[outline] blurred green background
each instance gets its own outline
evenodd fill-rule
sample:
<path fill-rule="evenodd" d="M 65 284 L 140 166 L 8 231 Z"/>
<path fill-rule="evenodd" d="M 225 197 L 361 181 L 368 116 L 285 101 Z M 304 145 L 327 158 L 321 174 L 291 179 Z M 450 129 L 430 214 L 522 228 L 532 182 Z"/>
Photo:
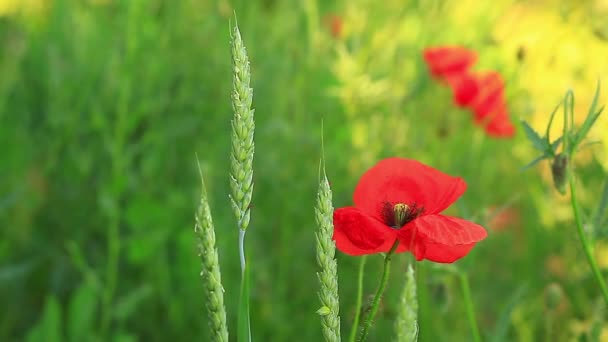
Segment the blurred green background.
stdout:
<path fill-rule="evenodd" d="M 206 341 L 208 337 L 193 225 L 200 190 L 194 153 L 201 159 L 214 217 L 232 339 L 235 334 L 239 276 L 236 223 L 229 205 L 230 98 L 231 82 L 229 25 L 236 15 L 251 61 L 256 127 L 255 184 L 251 224 L 247 238 L 252 276 L 251 330 L 255 341 L 319 341 L 321 336 L 318 310 L 313 210 L 316 194 L 323 122 L 326 165 L 337 207 L 350 205 L 352 192 L 359 176 L 381 158 L 391 156 L 415 158 L 468 181 L 468 192 L 447 212 L 483 223 L 491 235 L 454 267 L 469 274 L 479 327 L 486 341 L 608 341 L 606 313 L 576 237 L 568 200 L 553 190 L 547 163 L 523 173 L 519 169 L 536 156 L 519 128 L 514 140 L 493 140 L 472 124 L 470 113 L 452 107 L 450 91 L 430 79 L 421 56 L 425 46 L 462 44 L 479 52 L 478 70 L 497 70 L 505 77 L 512 121 L 524 118 L 541 130 L 568 87 L 575 91 L 577 113 L 582 121 L 598 79 L 608 81 L 608 1 L 425 1 L 129 0 L 0 0 L 0 225 L 0 341 Z M 417 263 L 420 341 L 467 341 L 472 340 L 458 281 L 450 267 Z M 583 208 L 589 218 L 595 211 L 608 165 L 608 143 L 585 150 L 576 162 Z M 410 255 L 399 255 L 371 339 L 391 341 L 396 305 Z M 343 336 L 347 336 L 354 314 L 357 259 L 338 253 Z M 380 277 L 382 257 L 367 258 L 365 297 L 372 294 Z M 596 253 L 602 268 L 608 267 L 608 246 L 605 228 L 591 232 L 597 241 Z M 608 140 L 608 120 L 601 116 L 591 140 Z"/>

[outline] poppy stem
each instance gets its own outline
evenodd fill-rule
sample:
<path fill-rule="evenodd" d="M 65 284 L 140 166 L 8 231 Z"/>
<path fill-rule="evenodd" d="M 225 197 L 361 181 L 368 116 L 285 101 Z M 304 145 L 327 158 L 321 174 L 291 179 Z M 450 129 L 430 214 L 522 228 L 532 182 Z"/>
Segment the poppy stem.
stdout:
<path fill-rule="evenodd" d="M 474 342 L 480 342 L 482 341 L 481 337 L 475 316 L 475 312 L 474 307 L 472 300 L 471 294 L 470 287 L 467 274 L 464 272 L 459 272 L 459 277 L 463 293 L 466 309 L 467 315 L 473 336 Z"/>
<path fill-rule="evenodd" d="M 361 333 L 357 341 L 361 342 L 366 340 L 367 336 L 372 325 L 376 314 L 378 310 L 381 298 L 386 287 L 389 276 L 390 266 L 392 255 L 397 248 L 399 243 L 399 239 L 396 239 L 391 248 L 385 256 L 384 263 L 384 267 L 382 276 L 380 284 L 373 299 L 371 307 L 369 313 L 366 317 Z"/>
<path fill-rule="evenodd" d="M 355 342 L 357 331 L 359 324 L 361 314 L 363 291 L 363 280 L 365 265 L 367 257 L 365 254 L 360 259 L 357 282 L 357 298 L 355 315 L 349 338 L 349 342 Z"/>
<path fill-rule="evenodd" d="M 608 289 L 593 254 L 593 246 L 589 242 L 585 233 L 580 212 L 580 210 L 576 196 L 576 190 L 574 177 L 572 172 L 569 172 L 569 183 L 571 194 L 571 202 L 577 228 L 577 231 L 580 239 L 588 262 L 599 286 L 605 303 L 608 305 Z"/>

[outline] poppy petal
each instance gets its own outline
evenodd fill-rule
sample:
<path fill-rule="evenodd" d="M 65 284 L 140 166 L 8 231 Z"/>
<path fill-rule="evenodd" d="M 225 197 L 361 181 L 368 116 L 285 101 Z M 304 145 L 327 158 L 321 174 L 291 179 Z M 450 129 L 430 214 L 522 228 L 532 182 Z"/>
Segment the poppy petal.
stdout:
<path fill-rule="evenodd" d="M 479 91 L 475 99 L 471 101 L 471 107 L 475 114 L 475 121 L 479 123 L 483 121 L 500 107 L 502 106 L 506 106 L 504 96 L 504 81 L 498 72 L 489 72 L 484 74 L 476 74 L 472 76 L 477 84 Z"/>
<path fill-rule="evenodd" d="M 354 192 L 353 198 L 355 206 L 367 214 L 374 217 L 384 223 L 383 210 L 387 203 L 391 204 L 402 203 L 424 209 L 422 215 L 427 215 L 439 213 L 448 207 L 466 191 L 466 184 L 462 178 L 450 176 L 431 167 L 414 160 L 399 158 L 386 158 L 363 174 Z"/>
<path fill-rule="evenodd" d="M 333 238 L 336 242 L 336 247 L 341 251 L 350 255 L 359 255 L 370 254 L 389 251 L 396 238 L 396 231 L 376 220 L 357 208 L 351 207 L 338 208 L 334 212 L 334 233 Z"/>
<path fill-rule="evenodd" d="M 466 73 L 447 77 L 446 81 L 451 88 L 453 93 L 453 100 L 456 105 L 460 107 L 465 107 L 469 105 L 478 95 L 480 90 L 478 80 L 473 76 Z"/>
<path fill-rule="evenodd" d="M 475 52 L 459 46 L 442 46 L 438 47 L 427 48 L 423 52 L 423 57 L 429 68 L 432 75 L 437 78 L 443 78 L 448 75 L 461 73 L 466 71 L 477 61 L 477 56 Z"/>
<path fill-rule="evenodd" d="M 414 245 L 413 252 L 417 260 L 427 259 L 431 261 L 442 263 L 451 263 L 467 255 L 476 243 L 484 239 L 487 235 L 486 229 L 474 223 L 459 218 L 440 215 L 426 215 L 418 218 L 411 222 L 415 229 L 416 235 Z M 402 238 L 402 234 L 400 231 L 400 238 Z"/>
<path fill-rule="evenodd" d="M 485 128 L 487 134 L 494 137 L 499 138 L 512 138 L 515 134 L 515 127 L 510 120 L 507 111 L 501 111 L 495 115 Z"/>

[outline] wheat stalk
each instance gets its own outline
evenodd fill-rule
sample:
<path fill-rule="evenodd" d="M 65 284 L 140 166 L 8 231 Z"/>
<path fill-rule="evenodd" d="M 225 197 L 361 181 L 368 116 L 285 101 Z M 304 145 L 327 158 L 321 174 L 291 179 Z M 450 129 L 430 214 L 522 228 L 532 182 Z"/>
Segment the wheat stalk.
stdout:
<path fill-rule="evenodd" d="M 395 323 L 396 337 L 397 335 L 396 341 L 403 342 L 410 342 L 418 340 L 418 326 L 417 319 L 418 305 L 416 293 L 416 285 L 414 271 L 411 265 L 408 265 L 408 269 L 406 275 L 406 282 L 400 297 L 399 308 L 397 318 Z"/>
<path fill-rule="evenodd" d="M 316 234 L 316 251 L 317 261 L 322 270 L 317 274 L 320 285 L 320 290 L 318 293 L 321 304 L 321 308 L 317 312 L 321 317 L 323 335 L 326 341 L 336 342 L 341 340 L 340 335 L 339 301 L 338 288 L 337 263 L 335 259 L 335 244 L 332 239 L 333 231 L 333 217 L 332 194 L 324 169 L 323 174 L 319 186 L 317 197 L 317 205 L 315 209 L 315 216 L 318 227 L 318 231 Z"/>
<path fill-rule="evenodd" d="M 224 290 L 221 281 L 221 277 L 218 253 L 216 246 L 214 228 L 201 168 L 198 164 L 202 190 L 199 206 L 195 216 L 195 232 L 198 239 L 198 252 L 202 262 L 202 268 L 201 275 L 203 279 L 205 301 L 208 314 L 208 319 L 212 341 L 228 342 L 228 333 L 226 321 L 226 312 L 223 297 Z"/>

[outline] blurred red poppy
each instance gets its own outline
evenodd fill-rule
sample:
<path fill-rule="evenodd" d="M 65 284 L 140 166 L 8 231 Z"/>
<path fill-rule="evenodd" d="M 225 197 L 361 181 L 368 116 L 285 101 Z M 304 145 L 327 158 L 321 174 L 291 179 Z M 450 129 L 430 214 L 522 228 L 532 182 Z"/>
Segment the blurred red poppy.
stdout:
<path fill-rule="evenodd" d="M 324 25 L 328 28 L 331 35 L 335 38 L 341 38 L 343 29 L 343 21 L 341 17 L 337 15 L 333 14 L 327 14 L 323 19 Z"/>
<path fill-rule="evenodd" d="M 472 74 L 471 77 L 475 80 L 477 93 L 468 105 L 473 110 L 475 123 L 483 127 L 488 135 L 496 137 L 512 137 L 515 132 L 515 126 L 510 122 L 504 92 L 505 83 L 499 73 L 492 71 L 481 74 Z"/>
<path fill-rule="evenodd" d="M 489 214 L 489 218 L 486 227 L 494 231 L 502 231 L 513 227 L 517 227 L 521 225 L 521 216 L 519 211 L 517 208 L 513 207 L 500 208 L 496 206 L 491 206 L 488 208 Z"/>
<path fill-rule="evenodd" d="M 505 83 L 500 74 L 494 71 L 481 73 L 468 70 L 475 62 L 477 57 L 474 52 L 461 47 L 449 46 L 426 48 L 423 53 L 426 62 L 432 75 L 448 85 L 453 91 L 453 101 L 456 106 L 463 108 L 469 108 L 473 111 L 475 123 L 483 127 L 489 136 L 500 138 L 512 137 L 515 133 L 515 126 L 510 122 L 504 93 Z"/>
<path fill-rule="evenodd" d="M 335 209 L 334 215 L 334 239 L 339 250 L 350 255 L 361 255 L 388 252 L 397 240 L 399 244 L 395 252 L 412 252 L 418 260 L 426 259 L 440 263 L 451 263 L 467 255 L 474 245 L 487 236 L 486 230 L 478 225 L 460 218 L 445 216 L 440 214 L 463 194 L 466 189 L 466 183 L 460 178 L 447 175 L 431 167 L 414 160 L 398 158 L 389 158 L 381 161 L 365 173 L 360 180 L 353 194 L 354 206 Z"/>
<path fill-rule="evenodd" d="M 443 80 L 450 76 L 465 73 L 477 60 L 477 55 L 475 52 L 459 46 L 442 46 L 424 49 L 423 55 L 426 62 L 432 75 L 437 78 Z"/>
<path fill-rule="evenodd" d="M 468 73 L 462 73 L 464 74 L 453 75 L 446 78 L 446 82 L 452 90 L 453 94 L 453 100 L 456 105 L 460 107 L 467 107 L 476 98 L 480 91 L 479 87 L 480 85 L 475 77 Z"/>

